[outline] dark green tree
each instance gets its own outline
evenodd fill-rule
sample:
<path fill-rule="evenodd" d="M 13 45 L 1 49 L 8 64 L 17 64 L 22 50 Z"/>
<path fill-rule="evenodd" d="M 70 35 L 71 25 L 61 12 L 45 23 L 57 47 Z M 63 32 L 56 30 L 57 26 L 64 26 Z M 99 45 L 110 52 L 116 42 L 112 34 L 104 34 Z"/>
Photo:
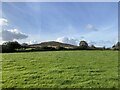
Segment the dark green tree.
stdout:
<path fill-rule="evenodd" d="M 26 43 L 22 43 L 21 46 L 24 50 L 25 49 L 28 47 L 28 44 Z"/>
<path fill-rule="evenodd" d="M 87 42 L 85 41 L 81 41 L 79 44 L 80 49 L 88 49 L 88 47 L 89 47 Z"/>
<path fill-rule="evenodd" d="M 116 42 L 118 43 L 114 45 L 111 47 L 115 50 L 119 50 L 120 48 L 120 42 Z"/>
<path fill-rule="evenodd" d="M 12 52 L 16 50 L 16 49 L 20 49 L 21 47 L 21 45 L 16 41 L 12 42 L 6 42 L 2 44 L 2 52 Z"/>

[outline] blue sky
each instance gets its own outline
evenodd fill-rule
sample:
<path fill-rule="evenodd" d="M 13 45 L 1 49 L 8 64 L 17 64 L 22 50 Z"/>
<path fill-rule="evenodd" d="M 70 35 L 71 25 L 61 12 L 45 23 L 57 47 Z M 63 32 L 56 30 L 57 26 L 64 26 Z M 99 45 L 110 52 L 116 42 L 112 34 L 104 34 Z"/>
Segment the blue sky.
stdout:
<path fill-rule="evenodd" d="M 62 42 L 67 42 L 73 44 L 73 41 L 75 41 L 74 44 L 76 44 L 81 40 L 85 40 L 92 44 L 94 44 L 98 46 L 111 46 L 117 41 L 118 35 L 118 3 L 116 2 L 109 3 L 101 2 L 97 3 L 93 2 L 78 2 L 80 3 L 74 2 L 55 2 L 27 2 L 15 2 L 12 3 L 10 2 L 5 3 L 5 1 L 2 5 L 2 17 L 8 21 L 8 25 L 3 27 L 4 30 L 12 30 L 14 29 L 18 31 L 27 35 L 29 37 L 19 39 L 18 41 L 22 43 L 23 42 L 37 42 L 54 40 Z M 6 33 L 4 36 L 6 37 Z M 19 38 L 14 38 L 17 39 Z"/>

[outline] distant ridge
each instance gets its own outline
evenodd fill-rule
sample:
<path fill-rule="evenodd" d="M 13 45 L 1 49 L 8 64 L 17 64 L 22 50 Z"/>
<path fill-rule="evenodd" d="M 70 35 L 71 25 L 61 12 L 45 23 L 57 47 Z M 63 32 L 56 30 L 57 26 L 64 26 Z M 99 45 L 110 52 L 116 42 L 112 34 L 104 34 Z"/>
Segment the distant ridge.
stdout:
<path fill-rule="evenodd" d="M 72 48 L 77 47 L 77 46 L 69 44 L 59 42 L 53 41 L 49 41 L 47 42 L 43 42 L 39 44 L 32 44 L 28 46 L 33 47 L 56 47 L 60 46 L 61 47 L 65 47 Z"/>

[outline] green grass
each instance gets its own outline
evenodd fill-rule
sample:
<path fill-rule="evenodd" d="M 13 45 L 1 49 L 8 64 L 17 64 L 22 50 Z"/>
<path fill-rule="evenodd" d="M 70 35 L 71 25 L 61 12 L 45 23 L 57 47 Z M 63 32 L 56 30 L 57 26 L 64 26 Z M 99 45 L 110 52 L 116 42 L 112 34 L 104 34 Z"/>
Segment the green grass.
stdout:
<path fill-rule="evenodd" d="M 53 88 L 117 88 L 118 86 L 118 52 L 116 51 L 51 51 L 53 52 L 48 51 L 46 52 L 36 52 L 16 53 L 6 53 L 2 54 L 2 60 L 3 58 L 2 65 L 2 87 L 5 88 Z"/>

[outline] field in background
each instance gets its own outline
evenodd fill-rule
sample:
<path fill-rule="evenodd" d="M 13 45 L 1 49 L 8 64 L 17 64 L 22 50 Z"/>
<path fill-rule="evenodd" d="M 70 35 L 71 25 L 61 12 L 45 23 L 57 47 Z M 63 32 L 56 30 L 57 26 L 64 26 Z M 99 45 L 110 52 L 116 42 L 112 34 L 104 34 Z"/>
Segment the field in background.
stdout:
<path fill-rule="evenodd" d="M 67 88 L 65 87 L 72 88 L 114 88 L 118 86 L 118 51 L 49 51 L 45 52 L 36 52 L 16 53 L 3 53 L 2 56 L 3 60 L 2 68 L 2 72 L 3 78 L 2 83 L 3 88 L 10 88 L 14 87 L 21 88 Z"/>

